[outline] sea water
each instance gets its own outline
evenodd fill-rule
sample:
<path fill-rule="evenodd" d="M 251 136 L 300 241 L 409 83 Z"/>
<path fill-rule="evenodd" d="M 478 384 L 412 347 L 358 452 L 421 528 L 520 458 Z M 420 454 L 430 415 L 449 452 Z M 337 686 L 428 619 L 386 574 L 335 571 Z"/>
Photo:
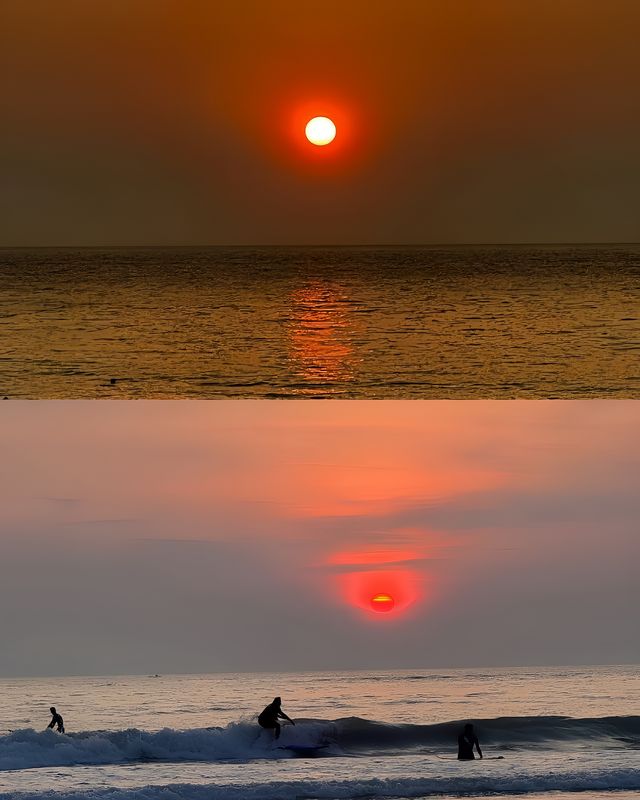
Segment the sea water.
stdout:
<path fill-rule="evenodd" d="M 297 798 L 403 798 L 477 796 L 568 798 L 580 791 L 580 798 L 631 798 L 640 794 L 640 669 L 634 666 L 596 667 L 293 673 L 24 679 L 0 681 L 0 706 L 4 731 L 0 737 L 0 798 L 32 798 L 36 800 L 293 800 Z M 284 725 L 279 742 L 257 725 L 256 716 L 275 695 L 283 696 L 283 708 L 297 725 Z M 466 721 L 474 722 L 486 758 L 472 762 L 456 761 L 456 736 Z M 52 703 L 64 715 L 66 734 L 45 730 Z M 289 745 L 316 746 L 315 757 L 298 757 Z"/>
<path fill-rule="evenodd" d="M 232 248 L 0 249 L 0 396 L 23 398 L 202 398 L 225 397 L 461 398 L 640 397 L 640 246 L 402 248 Z"/>

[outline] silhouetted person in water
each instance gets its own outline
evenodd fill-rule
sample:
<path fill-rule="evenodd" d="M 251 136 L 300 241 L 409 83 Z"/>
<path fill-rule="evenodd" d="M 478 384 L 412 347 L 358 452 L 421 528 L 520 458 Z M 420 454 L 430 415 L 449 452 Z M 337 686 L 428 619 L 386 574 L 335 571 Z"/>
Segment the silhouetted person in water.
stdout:
<path fill-rule="evenodd" d="M 50 711 L 52 715 L 52 719 L 47 728 L 51 729 L 52 728 L 56 727 L 57 731 L 64 734 L 64 725 L 62 716 L 57 712 L 55 707 L 50 707 Z"/>
<path fill-rule="evenodd" d="M 477 751 L 481 760 L 483 756 L 478 739 L 474 731 L 474 727 L 471 723 L 467 723 L 458 737 L 458 760 L 475 760 L 474 752 L 474 745 Z"/>
<path fill-rule="evenodd" d="M 266 729 L 275 729 L 275 739 L 277 740 L 280 735 L 281 727 L 278 721 L 278 718 L 288 720 L 292 725 L 296 725 L 281 709 L 281 697 L 275 697 L 272 703 L 267 706 L 261 713 L 258 718 L 258 722 L 260 726 Z"/>

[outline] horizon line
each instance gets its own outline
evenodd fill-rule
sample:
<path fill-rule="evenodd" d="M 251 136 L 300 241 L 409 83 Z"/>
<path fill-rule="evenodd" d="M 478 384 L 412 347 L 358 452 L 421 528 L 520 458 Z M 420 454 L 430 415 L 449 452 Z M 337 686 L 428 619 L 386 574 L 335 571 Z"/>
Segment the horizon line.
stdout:
<path fill-rule="evenodd" d="M 639 667 L 640 662 L 631 662 L 617 663 L 603 663 L 587 664 L 583 663 L 567 664 L 528 664 L 506 665 L 446 666 L 433 667 L 417 666 L 375 668 L 377 667 L 303 669 L 293 670 L 227 670 L 211 672 L 179 672 L 157 673 L 151 674 L 147 672 L 135 673 L 120 672 L 108 673 L 84 673 L 22 676 L 16 675 L 0 675 L 0 681 L 7 680 L 37 680 L 67 678 L 97 678 L 104 677 L 139 678 L 203 676 L 244 675 L 299 675 L 305 673 L 334 673 L 373 672 L 377 673 L 404 672 L 419 670 L 430 672 L 476 670 L 509 670 L 532 669 L 568 669 L 622 667 Z"/>
<path fill-rule="evenodd" d="M 124 244 L 109 243 L 91 244 L 0 244 L 0 250 L 27 249 L 149 249 L 164 248 L 168 249 L 229 248 L 392 248 L 423 248 L 488 247 L 564 247 L 640 246 L 640 241 L 613 240 L 603 241 L 494 241 L 399 243 L 390 242 L 382 243 L 316 243 L 312 244 L 298 243 L 289 244 L 267 243 L 240 244 L 236 243 L 213 243 L 171 244 L 134 243 Z"/>

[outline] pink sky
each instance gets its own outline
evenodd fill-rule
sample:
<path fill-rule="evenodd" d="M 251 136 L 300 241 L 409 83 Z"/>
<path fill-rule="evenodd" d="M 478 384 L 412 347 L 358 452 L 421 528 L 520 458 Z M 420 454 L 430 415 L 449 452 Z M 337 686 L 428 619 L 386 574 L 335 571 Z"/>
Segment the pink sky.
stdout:
<path fill-rule="evenodd" d="M 435 658 L 420 642 L 425 630 L 439 643 L 435 664 L 465 663 L 464 634 L 473 617 L 500 621 L 500 636 L 483 639 L 471 663 L 622 659 L 634 585 L 630 569 L 638 555 L 640 407 L 635 402 L 375 402 L 88 402 L 3 403 L 0 532 L 5 555 L 1 587 L 9 604 L 28 589 L 29 597 L 5 632 L 19 641 L 1 672 L 21 672 L 44 637 L 60 642 L 66 671 L 127 671 L 165 655 L 163 670 L 252 669 L 246 631 L 259 627 L 263 637 L 273 636 L 279 647 L 261 657 L 256 668 L 284 668 L 285 653 L 293 667 L 373 666 L 376 658 L 388 664 L 389 653 L 380 653 L 380 636 L 392 637 L 397 667 Z M 195 631 L 202 620 L 228 642 L 224 657 L 197 644 Z M 109 629 L 108 665 L 99 669 L 102 638 L 95 643 L 95 662 L 81 642 L 96 636 L 94 618 Z M 397 602 L 393 613 L 377 616 L 368 606 L 370 592 L 392 591 Z M 164 653 L 166 619 L 187 630 L 181 652 Z M 120 623 L 122 612 L 145 624 L 150 638 L 133 643 Z M 525 645 L 519 658 L 503 641 L 508 631 Z M 48 607 L 48 591 L 55 594 L 67 617 Z M 190 619 L 194 621 L 194 642 L 189 641 Z M 301 646 L 300 634 L 316 644 Z M 567 624 L 575 636 L 561 636 Z"/>

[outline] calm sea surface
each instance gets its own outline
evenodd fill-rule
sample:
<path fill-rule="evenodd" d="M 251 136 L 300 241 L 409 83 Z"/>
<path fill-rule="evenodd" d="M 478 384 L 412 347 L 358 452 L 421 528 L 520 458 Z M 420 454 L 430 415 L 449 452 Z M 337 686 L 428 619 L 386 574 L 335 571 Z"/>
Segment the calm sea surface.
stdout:
<path fill-rule="evenodd" d="M 602 247 L 390 248 L 0 249 L 0 395 L 24 398 L 328 397 L 381 398 L 640 397 L 640 246 Z"/>
<path fill-rule="evenodd" d="M 572 798 L 632 798 L 640 793 L 640 668 L 628 666 L 481 670 L 363 672 L 22 679 L 0 681 L 2 719 L 0 735 L 0 800 L 23 798 L 42 800 L 292 800 L 299 798 L 370 798 L 481 797 Z M 297 724 L 284 727 L 279 743 L 257 726 L 256 715 L 275 694 L 283 695 L 283 708 Z M 465 763 L 456 761 L 456 737 L 463 721 L 474 720 L 486 759 Z M 49 719 L 48 708 L 53 702 L 64 715 L 67 732 L 63 735 L 43 730 Z M 287 748 L 296 746 L 316 746 L 315 758 Z"/>

